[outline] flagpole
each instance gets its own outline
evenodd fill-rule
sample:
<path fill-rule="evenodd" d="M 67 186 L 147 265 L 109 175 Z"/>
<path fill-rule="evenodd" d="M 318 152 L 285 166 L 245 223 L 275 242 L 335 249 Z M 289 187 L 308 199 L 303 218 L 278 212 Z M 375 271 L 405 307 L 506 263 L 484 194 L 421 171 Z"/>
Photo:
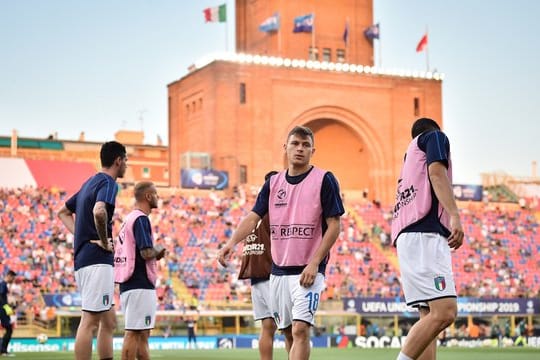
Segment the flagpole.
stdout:
<path fill-rule="evenodd" d="M 350 23 L 350 19 L 351 18 L 347 17 L 346 22 L 346 27 L 347 35 L 345 45 L 345 51 L 346 57 L 345 59 L 346 63 L 349 63 L 349 40 L 351 34 Z"/>
<path fill-rule="evenodd" d="M 229 44 L 228 35 L 228 5 L 226 0 L 225 3 L 226 14 L 225 23 L 225 38 L 226 52 L 230 51 L 229 50 L 228 42 Z"/>
<path fill-rule="evenodd" d="M 382 58 L 382 43 L 380 35 L 381 31 L 380 30 L 380 23 L 377 23 L 378 27 L 379 35 L 377 41 L 378 39 L 378 46 L 379 68 L 382 68 L 382 63 L 383 65 Z"/>
<path fill-rule="evenodd" d="M 429 72 L 429 42 L 430 44 L 428 32 L 428 28 L 426 25 L 426 35 L 427 39 L 426 50 L 426 72 Z"/>
<path fill-rule="evenodd" d="M 315 48 L 315 12 L 313 12 L 312 22 L 313 20 L 312 27 L 312 50 L 315 54 L 315 50 L 316 52 L 318 55 L 318 50 L 316 51 Z"/>

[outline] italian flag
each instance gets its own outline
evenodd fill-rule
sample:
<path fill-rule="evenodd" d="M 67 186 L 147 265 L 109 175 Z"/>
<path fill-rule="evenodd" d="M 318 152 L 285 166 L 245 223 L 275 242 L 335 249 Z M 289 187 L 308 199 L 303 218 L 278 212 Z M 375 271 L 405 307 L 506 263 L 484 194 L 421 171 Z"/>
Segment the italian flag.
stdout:
<path fill-rule="evenodd" d="M 212 7 L 204 9 L 203 11 L 205 19 L 205 22 L 226 22 L 226 4 L 222 4 L 222 5 L 216 7 Z"/>

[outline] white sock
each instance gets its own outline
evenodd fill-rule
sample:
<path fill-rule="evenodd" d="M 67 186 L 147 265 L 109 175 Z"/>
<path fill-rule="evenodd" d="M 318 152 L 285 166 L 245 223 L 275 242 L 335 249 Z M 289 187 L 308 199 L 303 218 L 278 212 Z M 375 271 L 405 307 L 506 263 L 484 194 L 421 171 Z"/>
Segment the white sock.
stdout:
<path fill-rule="evenodd" d="M 395 360 L 413 360 L 413 359 L 409 357 L 402 352 L 401 351 L 398 355 L 397 359 Z"/>

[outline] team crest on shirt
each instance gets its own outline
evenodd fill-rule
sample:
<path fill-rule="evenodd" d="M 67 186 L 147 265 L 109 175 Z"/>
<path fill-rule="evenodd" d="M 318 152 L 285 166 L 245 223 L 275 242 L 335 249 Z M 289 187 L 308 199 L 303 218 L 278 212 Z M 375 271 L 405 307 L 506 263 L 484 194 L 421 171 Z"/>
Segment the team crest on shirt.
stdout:
<path fill-rule="evenodd" d="M 148 314 L 145 318 L 145 325 L 148 326 L 151 324 L 151 316 L 149 315 Z"/>
<path fill-rule="evenodd" d="M 446 284 L 445 277 L 443 276 L 438 276 L 434 278 L 434 280 L 435 288 L 440 291 L 442 291 L 446 288 Z"/>
<path fill-rule="evenodd" d="M 287 206 L 287 193 L 285 189 L 279 189 L 276 194 L 275 197 L 276 198 L 275 201 L 274 206 L 277 207 L 282 207 Z"/>
<path fill-rule="evenodd" d="M 103 300 L 102 298 L 103 305 L 107 306 L 108 304 L 109 306 L 109 295 L 103 295 Z"/>

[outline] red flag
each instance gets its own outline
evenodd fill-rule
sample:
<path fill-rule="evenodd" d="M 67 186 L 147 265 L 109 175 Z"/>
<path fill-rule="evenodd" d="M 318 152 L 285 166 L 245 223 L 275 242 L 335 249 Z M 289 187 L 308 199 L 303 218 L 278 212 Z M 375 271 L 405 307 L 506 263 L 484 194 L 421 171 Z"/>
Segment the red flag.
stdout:
<path fill-rule="evenodd" d="M 416 52 L 421 52 L 427 47 L 428 43 L 428 37 L 427 32 L 421 39 L 418 44 L 416 48 Z"/>

